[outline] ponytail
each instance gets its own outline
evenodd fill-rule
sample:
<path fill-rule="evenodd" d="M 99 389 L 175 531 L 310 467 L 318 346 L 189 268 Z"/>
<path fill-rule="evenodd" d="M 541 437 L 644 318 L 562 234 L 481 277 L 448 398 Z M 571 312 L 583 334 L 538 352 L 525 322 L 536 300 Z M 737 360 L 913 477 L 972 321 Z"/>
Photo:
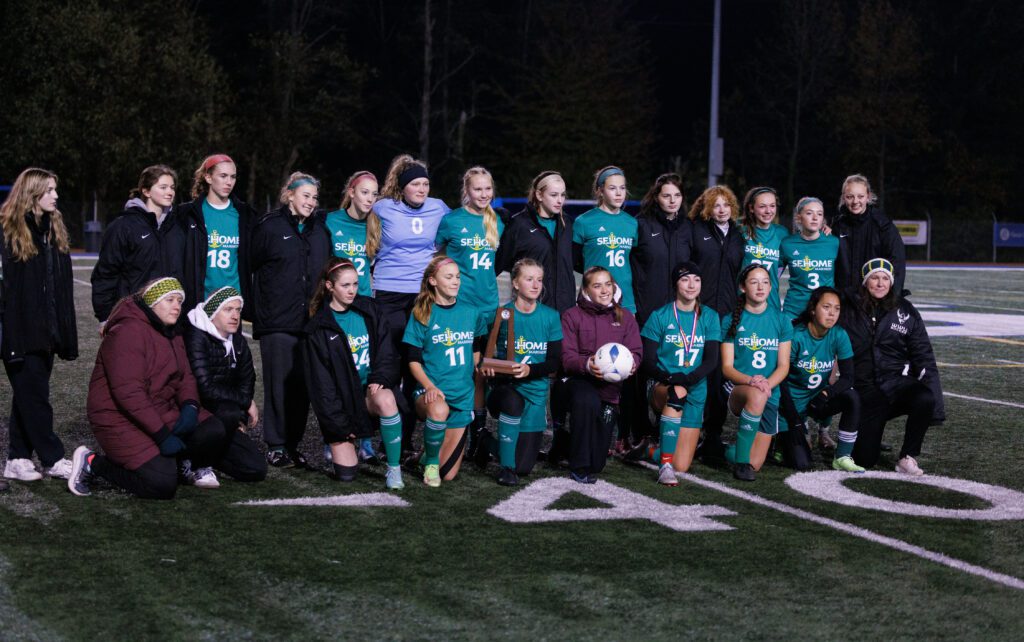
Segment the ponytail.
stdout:
<path fill-rule="evenodd" d="M 325 285 L 328 281 L 333 285 L 339 274 L 346 269 L 357 271 L 355 266 L 351 260 L 332 256 L 327 261 L 321 271 L 315 284 L 314 293 L 310 301 L 308 308 L 308 314 L 310 318 L 316 315 L 324 304 L 328 296 Z"/>

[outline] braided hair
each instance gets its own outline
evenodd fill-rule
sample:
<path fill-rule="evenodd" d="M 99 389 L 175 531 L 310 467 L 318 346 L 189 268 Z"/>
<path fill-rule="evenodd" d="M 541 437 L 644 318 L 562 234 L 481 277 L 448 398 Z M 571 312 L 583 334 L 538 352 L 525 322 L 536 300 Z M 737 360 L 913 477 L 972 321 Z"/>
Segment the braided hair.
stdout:
<path fill-rule="evenodd" d="M 735 337 L 744 308 L 747 303 L 746 293 L 741 291 L 737 298 L 736 304 L 732 313 L 730 325 L 726 333 L 726 339 Z M 762 265 L 757 263 L 752 263 L 741 270 L 737 280 L 738 285 L 742 287 L 748 275 L 756 269 L 760 269 L 764 271 L 768 274 L 768 270 Z"/>

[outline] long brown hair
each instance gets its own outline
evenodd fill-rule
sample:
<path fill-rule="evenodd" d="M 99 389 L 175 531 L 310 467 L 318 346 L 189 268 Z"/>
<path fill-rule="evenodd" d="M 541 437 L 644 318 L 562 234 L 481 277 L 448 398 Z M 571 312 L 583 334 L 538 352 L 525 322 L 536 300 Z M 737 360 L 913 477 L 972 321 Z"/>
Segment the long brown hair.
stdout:
<path fill-rule="evenodd" d="M 314 293 L 310 301 L 308 309 L 308 313 L 310 317 L 315 316 L 323 305 L 328 296 L 328 291 L 325 284 L 329 282 L 333 285 L 343 270 L 350 269 L 359 273 L 351 260 L 332 256 L 327 261 L 321 271 L 315 284 Z"/>
<path fill-rule="evenodd" d="M 170 176 L 176 187 L 177 181 L 177 175 L 175 171 L 167 165 L 163 164 L 157 164 L 145 168 L 140 175 L 138 185 L 129 192 L 129 198 L 138 198 L 146 201 L 146 197 L 143 194 L 143 190 L 151 190 L 154 185 L 164 176 Z"/>
<path fill-rule="evenodd" d="M 620 167 L 613 165 L 609 165 L 597 170 L 594 175 L 594 179 L 592 187 L 592 192 L 598 207 L 605 205 L 604 201 L 604 197 L 601 191 L 607 179 L 614 175 L 621 175 L 626 182 L 626 178 L 624 172 Z M 602 180 L 602 175 L 609 170 L 617 170 L 617 173 L 607 176 Z M 627 188 L 627 198 L 629 193 Z"/>
<path fill-rule="evenodd" d="M 725 336 L 729 338 L 735 337 L 739 322 L 747 302 L 747 296 L 745 291 L 741 291 L 738 295 L 736 304 L 731 315 L 731 321 Z M 763 265 L 756 263 L 752 263 L 745 267 L 740 273 L 737 280 L 738 286 L 743 286 L 748 275 L 756 269 L 761 269 L 768 275 L 768 271 Z"/>
<path fill-rule="evenodd" d="M 642 199 L 640 216 L 651 217 L 660 206 L 657 199 L 663 186 L 671 184 L 678 188 L 682 196 L 682 202 L 680 206 L 679 213 L 685 212 L 687 208 L 685 194 L 682 179 L 677 173 L 666 173 L 657 177 L 655 182 Z"/>
<path fill-rule="evenodd" d="M 430 284 L 429 279 L 435 277 L 440 267 L 450 262 L 456 265 L 454 260 L 444 255 L 437 255 L 430 262 L 424 272 L 421 283 L 420 291 L 415 300 L 412 315 L 417 321 L 425 325 L 428 323 L 432 311 L 432 307 L 436 300 L 436 286 Z"/>
<path fill-rule="evenodd" d="M 386 175 L 383 187 L 380 190 L 378 200 L 382 200 L 385 198 L 390 198 L 396 202 L 400 200 L 402 196 L 402 190 L 399 184 L 399 176 L 410 167 L 414 165 L 419 165 L 427 170 L 427 165 L 422 161 L 415 159 L 410 154 L 401 154 L 392 160 Z"/>
<path fill-rule="evenodd" d="M 581 289 L 585 290 L 591 283 L 597 273 L 602 272 L 607 273 L 611 281 L 613 288 L 613 293 L 612 302 L 614 313 L 616 323 L 621 323 L 624 309 L 614 297 L 614 290 L 618 288 L 621 293 L 621 289 L 618 285 L 614 277 L 608 269 L 600 266 L 592 266 L 585 271 L 582 278 Z"/>
<path fill-rule="evenodd" d="M 461 192 L 461 202 L 464 208 L 469 206 L 471 200 L 469 193 L 471 179 L 477 176 L 485 176 L 491 181 L 492 191 L 494 188 L 494 181 L 490 172 L 485 168 L 481 166 L 474 166 L 467 170 L 463 176 Z M 499 242 L 497 225 L 498 217 L 492 206 L 489 204 L 483 213 L 485 234 L 485 239 L 492 250 L 496 250 Z"/>
<path fill-rule="evenodd" d="M 25 217 L 27 213 L 35 212 L 40 198 L 46 193 L 49 179 L 57 180 L 57 175 L 51 171 L 39 168 L 30 167 L 22 171 L 15 181 L 6 200 L 0 208 L 0 223 L 7 243 L 15 260 L 24 262 L 36 256 L 38 251 L 32 239 L 32 235 Z M 69 236 L 60 211 L 55 209 L 50 215 L 49 241 L 54 244 L 61 253 L 69 253 Z"/>
<path fill-rule="evenodd" d="M 781 206 L 778 195 L 775 189 L 767 186 L 759 186 L 749 190 L 745 196 L 742 207 L 742 225 L 746 233 L 748 238 L 754 241 L 758 241 L 758 221 L 753 211 L 757 197 L 766 194 L 770 194 L 775 198 L 776 206 L 776 215 L 772 223 L 778 223 L 778 211 Z"/>
<path fill-rule="evenodd" d="M 209 156 L 204 159 L 194 173 L 191 194 L 194 199 L 206 195 L 209 189 L 209 185 L 206 180 L 216 166 L 221 163 L 228 163 L 235 164 L 231 157 L 225 154 L 215 154 Z"/>
<path fill-rule="evenodd" d="M 722 185 L 715 185 L 705 190 L 696 200 L 690 210 L 688 215 L 691 220 L 699 219 L 705 221 L 711 220 L 713 216 L 714 204 L 718 197 L 722 197 L 730 205 L 731 211 L 731 219 L 735 221 L 740 215 L 739 205 L 736 197 L 732 190 L 726 186 Z"/>

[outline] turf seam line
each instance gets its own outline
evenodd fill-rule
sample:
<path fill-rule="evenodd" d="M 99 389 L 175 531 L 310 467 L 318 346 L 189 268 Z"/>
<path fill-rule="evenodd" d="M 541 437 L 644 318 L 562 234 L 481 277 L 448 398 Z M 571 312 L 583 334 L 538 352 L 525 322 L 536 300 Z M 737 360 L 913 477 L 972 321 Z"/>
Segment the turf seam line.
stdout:
<path fill-rule="evenodd" d="M 1024 580 L 979 566 L 890 537 L 879 534 L 861 527 L 825 517 L 771 500 L 687 473 L 676 472 L 676 477 L 703 487 L 712 489 L 740 499 L 815 523 L 934 562 L 965 573 L 972 574 L 1013 589 L 1024 590 Z M 643 466 L 651 470 L 657 471 L 659 467 L 642 461 Z"/>
<path fill-rule="evenodd" d="M 943 391 L 944 396 L 992 404 L 1024 409 L 1024 404 L 1017 403 L 998 400 L 994 400 L 978 397 L 947 392 Z"/>

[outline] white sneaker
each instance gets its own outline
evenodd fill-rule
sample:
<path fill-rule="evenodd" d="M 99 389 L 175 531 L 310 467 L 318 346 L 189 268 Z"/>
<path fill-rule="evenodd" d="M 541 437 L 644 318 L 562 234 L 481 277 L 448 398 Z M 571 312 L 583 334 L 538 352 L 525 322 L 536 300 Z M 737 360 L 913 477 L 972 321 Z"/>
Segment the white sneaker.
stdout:
<path fill-rule="evenodd" d="M 4 478 L 22 481 L 36 481 L 42 479 L 43 475 L 36 470 L 32 461 L 24 458 L 10 459 L 6 462 L 3 474 Z"/>
<path fill-rule="evenodd" d="M 46 471 L 46 475 L 54 478 L 67 479 L 71 476 L 72 470 L 72 463 L 68 458 L 63 458 L 58 461 Z"/>
<path fill-rule="evenodd" d="M 665 463 L 660 466 L 658 481 L 658 483 L 669 486 L 674 486 L 678 485 L 678 480 L 672 465 L 673 464 Z"/>
<path fill-rule="evenodd" d="M 211 489 L 219 488 L 220 485 L 215 473 L 211 467 L 203 467 L 194 471 L 193 476 L 193 484 L 197 487 Z"/>
<path fill-rule="evenodd" d="M 908 455 L 900 459 L 897 463 L 895 467 L 896 472 L 912 476 L 919 476 L 924 475 L 924 471 L 919 467 L 915 459 Z"/>

